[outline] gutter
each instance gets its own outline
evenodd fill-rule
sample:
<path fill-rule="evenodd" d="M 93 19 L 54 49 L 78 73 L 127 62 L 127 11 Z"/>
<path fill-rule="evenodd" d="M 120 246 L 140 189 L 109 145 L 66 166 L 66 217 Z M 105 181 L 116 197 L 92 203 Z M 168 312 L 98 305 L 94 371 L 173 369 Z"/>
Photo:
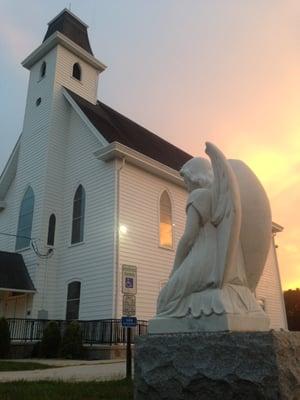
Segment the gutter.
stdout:
<path fill-rule="evenodd" d="M 124 159 L 125 157 L 127 163 L 138 167 L 150 173 L 173 183 L 184 188 L 185 188 L 184 180 L 180 175 L 178 171 L 171 168 L 143 154 L 124 145 L 120 143 L 115 141 L 104 147 L 94 152 L 96 158 L 107 162 L 116 159 Z"/>

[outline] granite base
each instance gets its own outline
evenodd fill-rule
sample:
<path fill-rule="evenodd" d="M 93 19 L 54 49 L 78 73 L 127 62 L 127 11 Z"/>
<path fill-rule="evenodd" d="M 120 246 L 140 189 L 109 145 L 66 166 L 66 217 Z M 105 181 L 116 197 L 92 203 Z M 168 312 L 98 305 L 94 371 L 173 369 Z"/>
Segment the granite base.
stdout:
<path fill-rule="evenodd" d="M 184 334 L 169 334 L 149 335 L 136 338 L 135 351 L 135 400 L 239 400 L 300 400 L 300 332 L 270 331 L 268 332 L 204 332 Z"/>

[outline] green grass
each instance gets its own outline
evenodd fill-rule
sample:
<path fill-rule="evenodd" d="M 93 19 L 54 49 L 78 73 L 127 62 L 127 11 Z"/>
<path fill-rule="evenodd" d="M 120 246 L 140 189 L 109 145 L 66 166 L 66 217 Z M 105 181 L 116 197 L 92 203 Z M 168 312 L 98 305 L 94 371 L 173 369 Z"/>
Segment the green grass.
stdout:
<path fill-rule="evenodd" d="M 133 385 L 131 381 L 125 380 L 121 380 L 119 381 L 97 382 L 84 382 L 78 383 L 56 382 L 45 381 L 35 382 L 22 382 L 4 383 L 0 384 L 0 400 L 133 400 Z"/>
<path fill-rule="evenodd" d="M 42 369 L 53 368 L 53 366 L 38 363 L 34 362 L 26 362 L 6 361 L 0 361 L 0 371 L 18 371 L 33 370 Z"/>

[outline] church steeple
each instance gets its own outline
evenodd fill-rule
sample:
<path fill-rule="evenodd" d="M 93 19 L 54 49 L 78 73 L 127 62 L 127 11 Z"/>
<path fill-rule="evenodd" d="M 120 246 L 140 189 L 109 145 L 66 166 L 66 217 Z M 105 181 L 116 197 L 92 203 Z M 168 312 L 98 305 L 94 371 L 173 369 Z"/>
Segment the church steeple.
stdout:
<path fill-rule="evenodd" d="M 105 65 L 94 57 L 89 41 L 87 30 L 88 26 L 69 10 L 64 8 L 59 14 L 48 23 L 48 29 L 41 45 L 30 54 L 22 63 L 25 68 L 30 69 L 44 57 L 51 52 L 53 48 L 59 45 L 70 52 L 75 56 L 78 57 L 93 68 L 99 73 L 103 72 L 106 67 Z"/>
<path fill-rule="evenodd" d="M 87 30 L 88 26 L 69 10 L 64 9 L 48 23 L 48 29 L 41 45 L 36 49 L 23 61 L 22 65 L 30 71 L 30 79 L 29 94 L 34 96 L 36 102 L 39 97 L 41 97 L 43 104 L 46 97 L 49 99 L 64 87 L 79 95 L 92 103 L 96 104 L 99 74 L 105 70 L 106 66 L 93 55 L 89 41 Z"/>
<path fill-rule="evenodd" d="M 88 26 L 83 22 L 68 9 L 64 9 L 53 19 L 48 23 L 48 29 L 43 40 L 44 43 L 54 32 L 59 32 L 61 33 L 92 55 L 93 53 L 89 41 L 87 30 Z"/>

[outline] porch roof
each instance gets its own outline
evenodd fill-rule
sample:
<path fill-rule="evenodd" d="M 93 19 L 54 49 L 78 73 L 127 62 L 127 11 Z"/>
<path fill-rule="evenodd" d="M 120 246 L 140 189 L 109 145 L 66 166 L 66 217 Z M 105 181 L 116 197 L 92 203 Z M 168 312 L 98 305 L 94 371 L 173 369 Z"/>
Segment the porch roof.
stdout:
<path fill-rule="evenodd" d="M 30 292 L 34 293 L 36 291 L 32 282 L 21 254 L 15 253 L 10 252 L 0 251 L 0 291 Z"/>

